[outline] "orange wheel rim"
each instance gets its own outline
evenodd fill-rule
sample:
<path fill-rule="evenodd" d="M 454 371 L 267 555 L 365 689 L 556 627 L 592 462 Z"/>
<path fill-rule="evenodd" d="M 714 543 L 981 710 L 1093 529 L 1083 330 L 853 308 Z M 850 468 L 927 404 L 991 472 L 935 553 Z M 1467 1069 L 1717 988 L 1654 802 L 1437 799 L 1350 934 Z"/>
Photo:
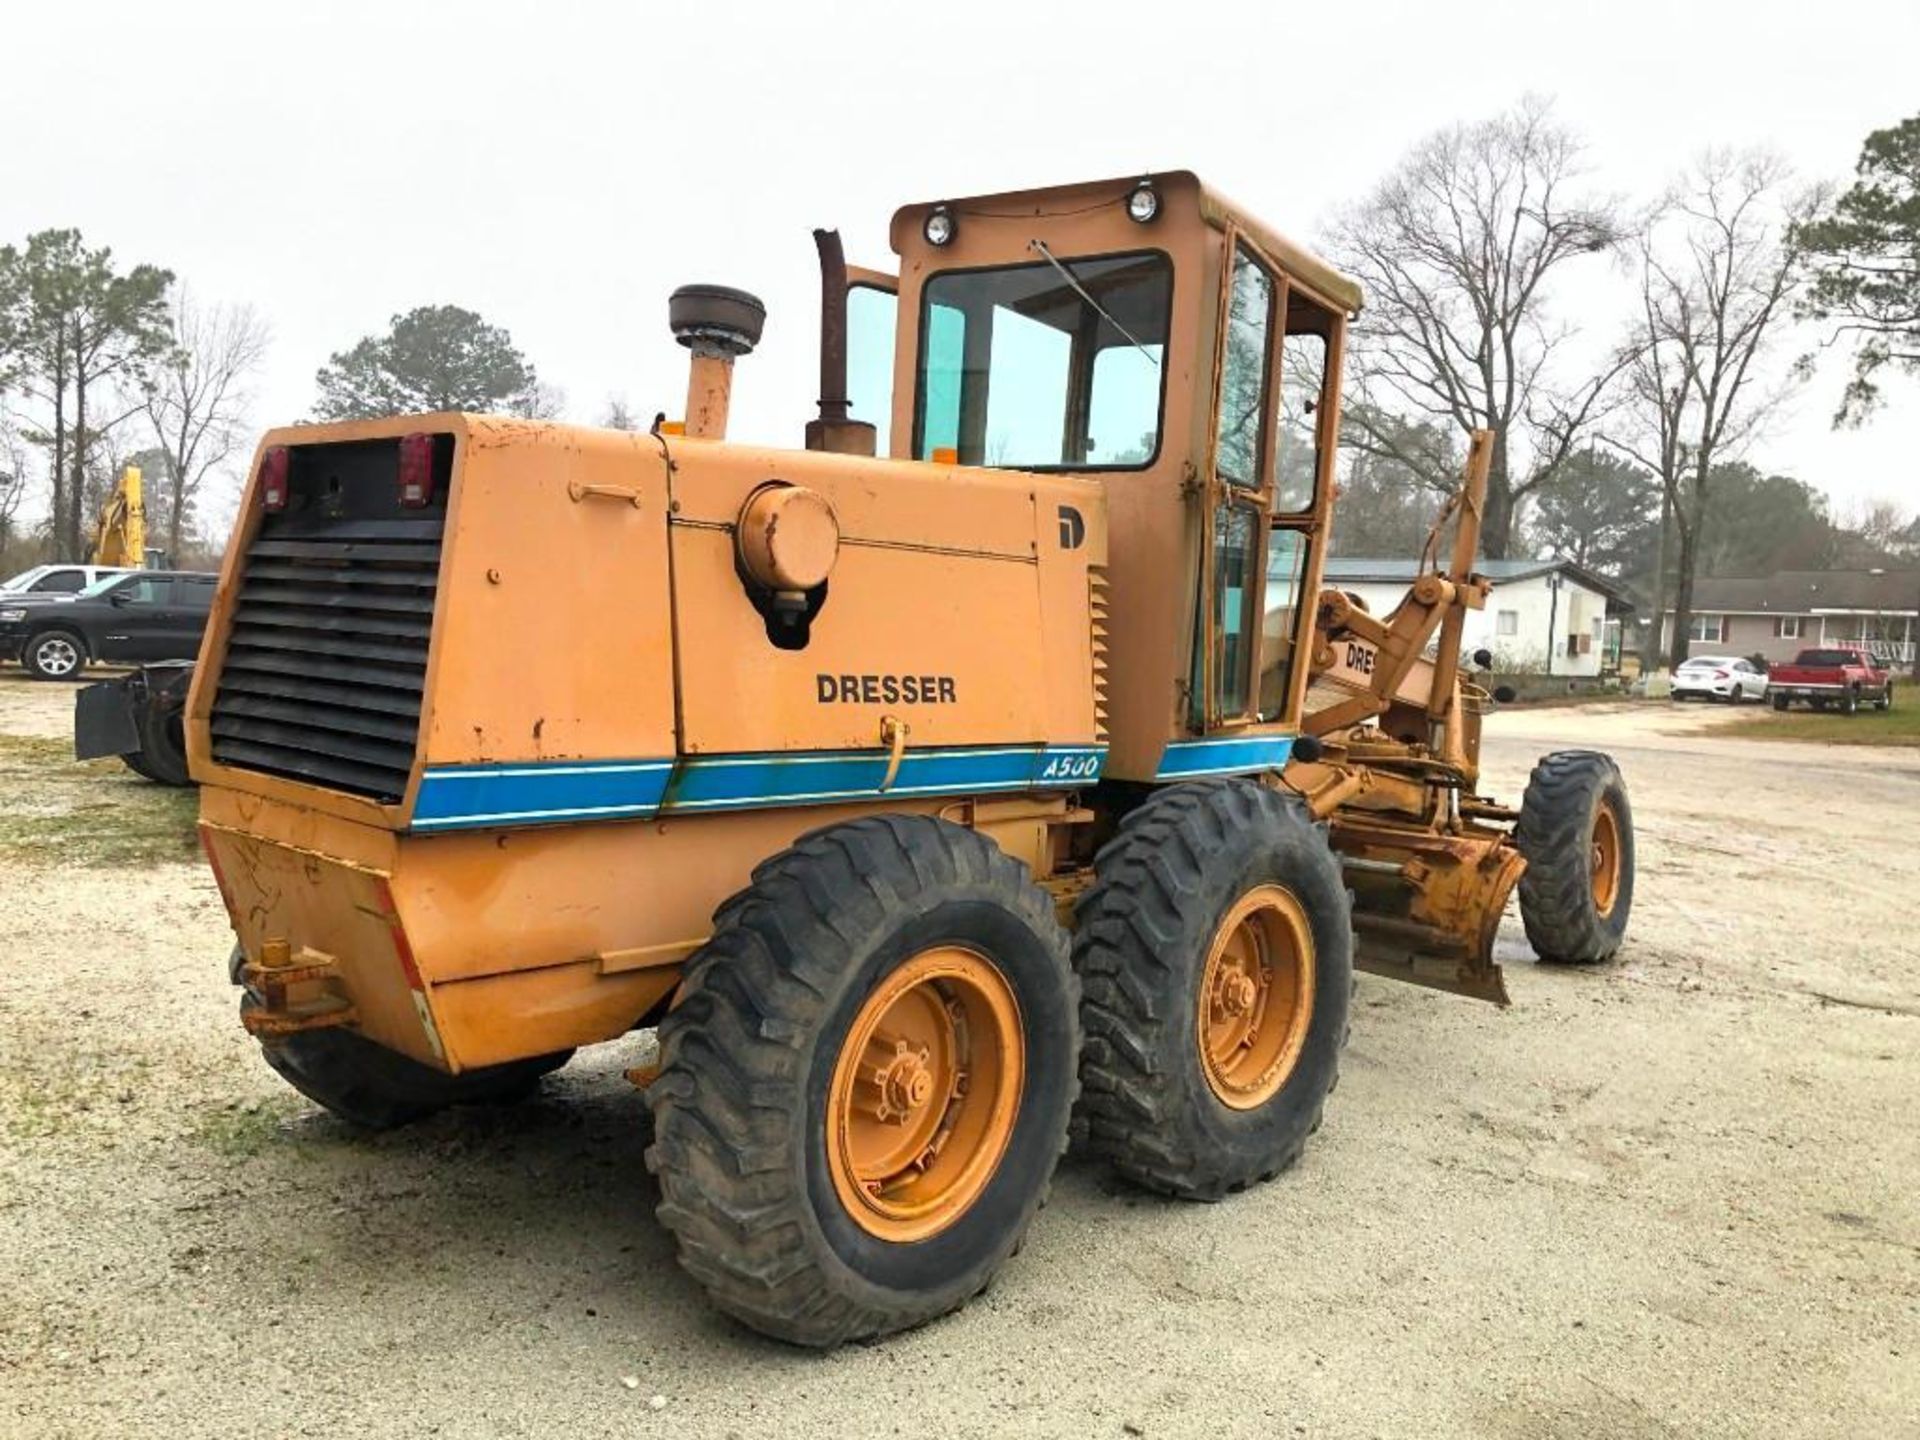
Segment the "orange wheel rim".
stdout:
<path fill-rule="evenodd" d="M 1025 1053 L 1018 1003 L 1007 980 L 991 961 L 971 950 L 948 946 L 921 951 L 885 977 L 856 1013 L 835 1067 L 828 1099 L 827 1142 L 830 1174 L 841 1203 L 859 1226 L 882 1239 L 905 1243 L 929 1238 L 960 1218 L 984 1190 L 1009 1145 L 1022 1093 Z"/>
<path fill-rule="evenodd" d="M 1603 800 L 1596 813 L 1592 838 L 1590 859 L 1592 894 L 1596 911 L 1603 916 L 1610 914 L 1618 897 L 1621 869 L 1620 836 L 1618 821 L 1609 803 Z"/>
<path fill-rule="evenodd" d="M 1197 1017 L 1197 1037 L 1205 1078 L 1216 1097 L 1232 1109 L 1251 1109 L 1267 1101 L 1285 1085 L 1302 1051 L 1314 1007 L 1315 951 L 1305 912 L 1290 891 L 1276 885 L 1264 885 L 1245 893 L 1228 912 L 1217 930 L 1202 974 Z"/>

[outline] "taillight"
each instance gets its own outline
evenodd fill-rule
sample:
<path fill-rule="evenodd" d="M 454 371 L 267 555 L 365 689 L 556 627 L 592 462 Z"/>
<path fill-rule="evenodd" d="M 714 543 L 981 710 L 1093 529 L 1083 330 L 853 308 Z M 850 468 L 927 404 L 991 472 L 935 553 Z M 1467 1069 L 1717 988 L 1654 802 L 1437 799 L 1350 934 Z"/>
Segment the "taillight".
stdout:
<path fill-rule="evenodd" d="M 259 474 L 259 490 L 263 507 L 267 512 L 279 512 L 285 509 L 288 501 L 290 456 L 286 446 L 275 446 L 267 449 L 262 458 Z"/>
<path fill-rule="evenodd" d="M 1730 677 L 1730 671 L 1723 669 L 1715 669 L 1714 674 L 1715 678 L 1725 679 Z"/>
<path fill-rule="evenodd" d="M 401 438 L 399 449 L 398 483 L 400 505 L 407 508 L 425 508 L 431 501 L 434 490 L 433 462 L 434 436 L 423 433 L 414 433 Z"/>

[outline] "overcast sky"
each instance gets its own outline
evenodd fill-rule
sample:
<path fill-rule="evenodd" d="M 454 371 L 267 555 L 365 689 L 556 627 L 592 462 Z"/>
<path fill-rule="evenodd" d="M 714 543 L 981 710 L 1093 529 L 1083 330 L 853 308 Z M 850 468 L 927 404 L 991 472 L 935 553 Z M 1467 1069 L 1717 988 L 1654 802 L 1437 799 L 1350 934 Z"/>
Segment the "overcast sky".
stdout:
<path fill-rule="evenodd" d="M 1423 133 L 1539 91 L 1588 139 L 1596 187 L 1649 197 L 1690 154 L 1710 145 L 1773 145 L 1808 177 L 1846 177 L 1866 133 L 1920 111 L 1920 3 L 1701 3 L 1208 5 L 981 3 L 950 5 L 506 3 L 242 4 L 14 0 L 0 19 L 8 59 L 0 85 L 0 241 L 71 225 L 121 258 L 170 266 L 199 297 L 253 303 L 275 338 L 254 413 L 261 426 L 303 416 L 326 357 L 420 303 L 460 303 L 507 327 L 546 380 L 566 391 L 569 417 L 590 422 L 617 393 L 644 415 L 681 408 L 686 364 L 664 323 L 668 292 L 692 279 L 743 285 L 768 301 L 767 338 L 736 376 L 734 436 L 797 446 L 815 394 L 817 282 L 810 227 L 838 225 L 853 261 L 891 269 L 885 224 L 899 203 L 1167 168 L 1192 168 L 1288 233 L 1310 239 L 1335 208 L 1359 196 Z M 1750 458 L 1825 487 L 1846 505 L 1875 495 L 1920 503 L 1920 385 L 1894 381 L 1887 410 L 1864 432 L 1828 428 L 1845 371 L 1829 363 Z M 1625 317 L 1600 311 L 1613 288 L 1597 273 L 1562 308 L 1608 339 Z"/>

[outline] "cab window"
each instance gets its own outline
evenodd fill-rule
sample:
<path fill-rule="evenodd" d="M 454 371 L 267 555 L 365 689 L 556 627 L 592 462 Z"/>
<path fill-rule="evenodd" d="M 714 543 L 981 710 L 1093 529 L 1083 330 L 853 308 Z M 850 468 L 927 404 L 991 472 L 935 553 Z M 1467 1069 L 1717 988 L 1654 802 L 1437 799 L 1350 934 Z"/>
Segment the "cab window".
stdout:
<path fill-rule="evenodd" d="M 1236 249 L 1228 307 L 1226 344 L 1222 365 L 1215 466 L 1222 481 L 1240 488 L 1259 488 L 1261 477 L 1262 420 L 1266 409 L 1268 340 L 1275 284 L 1262 266 L 1243 249 Z"/>
<path fill-rule="evenodd" d="M 1319 462 L 1319 412 L 1326 381 L 1327 340 L 1323 335 L 1288 333 L 1282 341 L 1282 380 L 1278 388 L 1276 433 L 1277 457 L 1274 508 L 1277 513 L 1296 514 L 1312 508 Z"/>
<path fill-rule="evenodd" d="M 1270 534 L 1264 590 L 1261 668 L 1258 691 L 1259 718 L 1264 721 L 1284 716 L 1294 660 L 1302 585 L 1306 570 L 1308 539 L 1302 532 L 1275 527 Z"/>
<path fill-rule="evenodd" d="M 897 296 L 871 285 L 853 285 L 847 290 L 847 392 L 851 419 L 871 424 L 876 428 L 876 456 L 889 455 L 892 388 L 896 342 Z"/>
<path fill-rule="evenodd" d="M 1157 252 L 1088 258 L 1054 257 L 1037 263 L 934 275 L 925 285 L 913 455 L 924 460 L 950 450 L 961 463 L 1032 469 L 1138 468 L 1150 462 L 1158 451 L 1173 270 L 1167 257 Z"/>
<path fill-rule="evenodd" d="M 86 581 L 85 572 L 75 569 L 54 571 L 40 578 L 30 587 L 32 593 L 75 593 L 84 587 Z"/>
<path fill-rule="evenodd" d="M 1255 512 L 1247 506 L 1228 503 L 1217 508 L 1213 562 L 1212 624 L 1218 639 L 1217 662 L 1214 668 L 1214 710 L 1224 718 L 1245 713 L 1254 643 L 1257 550 L 1258 530 Z"/>

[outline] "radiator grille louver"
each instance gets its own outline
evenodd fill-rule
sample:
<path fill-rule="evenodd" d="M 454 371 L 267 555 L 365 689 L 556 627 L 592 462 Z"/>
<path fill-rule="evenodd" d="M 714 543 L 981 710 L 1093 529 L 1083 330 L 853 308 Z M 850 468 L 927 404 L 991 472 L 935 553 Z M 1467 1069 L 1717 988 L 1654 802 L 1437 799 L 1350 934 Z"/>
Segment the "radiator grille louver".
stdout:
<path fill-rule="evenodd" d="M 1095 737 L 1098 742 L 1105 743 L 1108 738 L 1108 584 L 1104 567 L 1090 565 L 1088 569 L 1089 596 L 1092 636 L 1092 679 L 1095 717 Z"/>
<path fill-rule="evenodd" d="M 391 803 L 403 797 L 416 747 L 441 548 L 443 513 L 429 517 L 278 524 L 270 516 L 245 557 L 228 648 L 211 715 L 211 750 L 216 761 Z"/>

